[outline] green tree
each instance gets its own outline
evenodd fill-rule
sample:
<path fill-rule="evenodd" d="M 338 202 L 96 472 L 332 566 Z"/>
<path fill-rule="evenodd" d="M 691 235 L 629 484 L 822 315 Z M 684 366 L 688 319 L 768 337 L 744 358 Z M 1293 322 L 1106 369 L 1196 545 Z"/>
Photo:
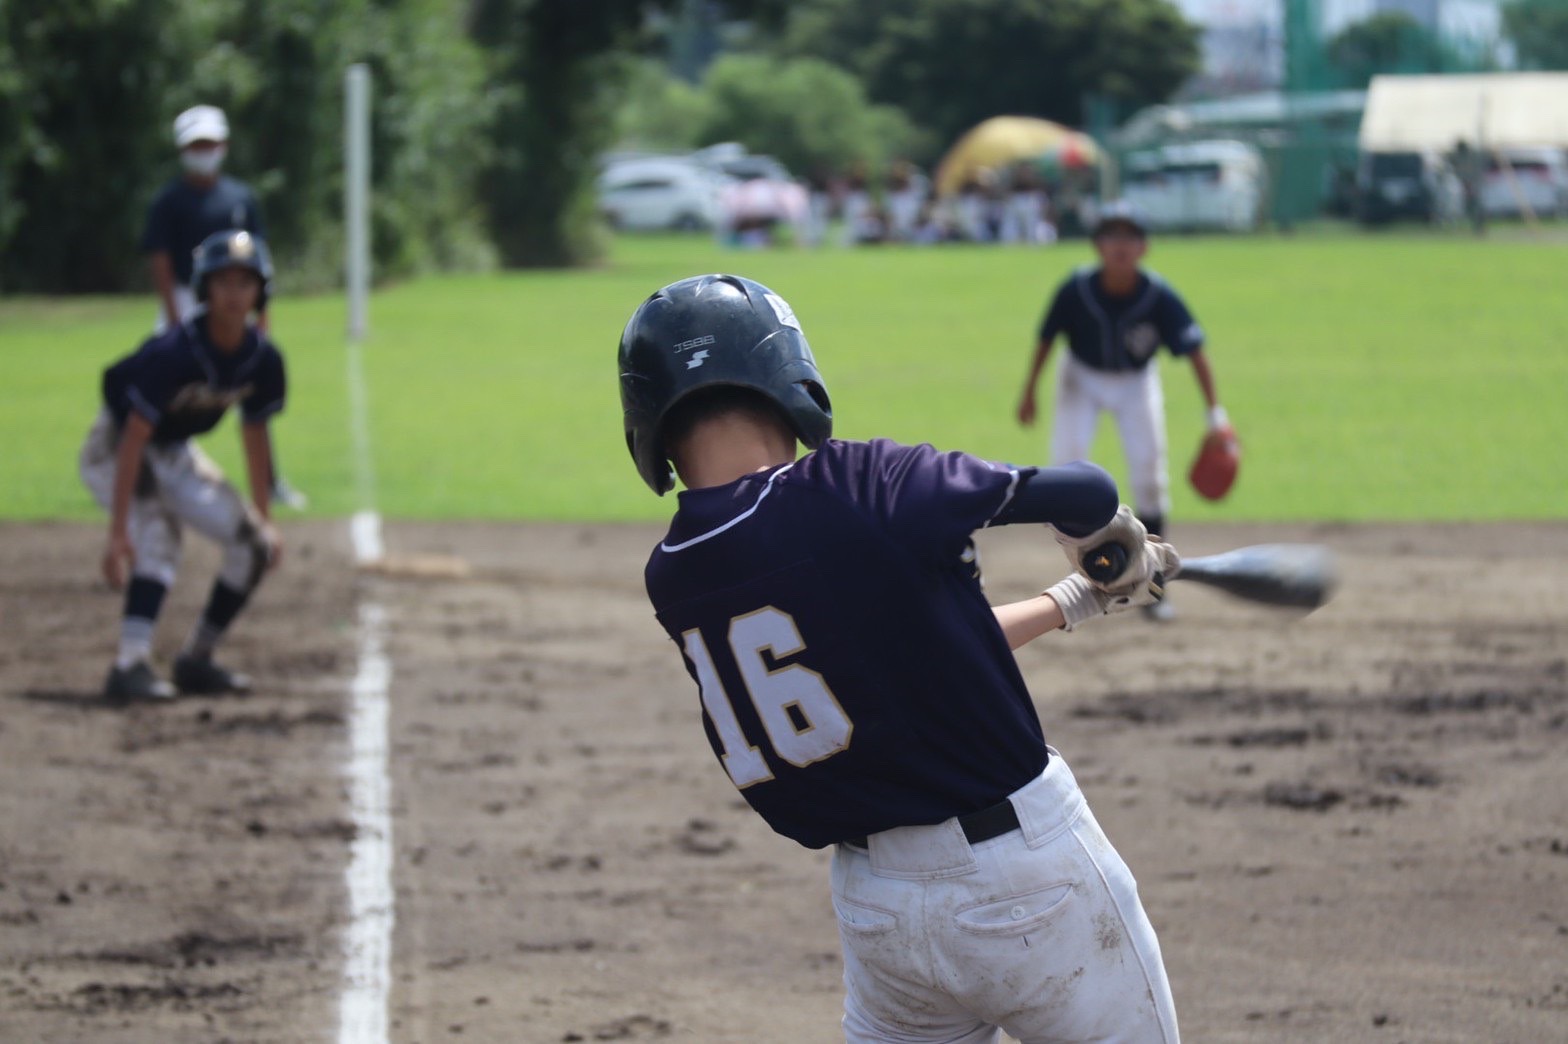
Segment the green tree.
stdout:
<path fill-rule="evenodd" d="M 176 0 L 76 0 L 55 4 L 0 3 L 0 167 L 0 287 L 7 290 L 76 291 L 122 288 L 140 270 L 135 249 L 152 174 L 172 149 L 162 101 L 175 88 L 189 45 L 189 23 Z"/>
<path fill-rule="evenodd" d="M 229 113 L 233 136 L 227 168 L 257 189 L 285 287 L 335 284 L 341 264 L 342 77 L 348 63 L 365 60 L 373 69 L 373 244 L 378 274 L 392 275 L 440 266 L 483 263 L 485 247 L 474 191 L 475 172 L 485 156 L 484 66 L 456 12 L 445 0 L 350 0 L 327 6 L 308 0 L 91 0 L 22 4 L 0 2 L 0 287 L 50 292 L 124 289 L 145 283 L 145 264 L 137 248 L 146 208 L 157 188 L 179 171 L 170 129 L 175 114 L 194 103 L 218 104 Z"/>
<path fill-rule="evenodd" d="M 1568 0 L 1513 0 L 1501 8 L 1503 33 L 1513 45 L 1521 68 L 1540 70 L 1568 70 Z"/>
<path fill-rule="evenodd" d="M 1095 94 L 1127 109 L 1166 100 L 1199 67 L 1198 32 L 1168 0 L 803 0 L 794 7 L 781 47 L 786 54 L 819 56 L 852 72 L 861 80 L 870 99 L 913 113 L 941 146 L 982 119 L 1001 114 L 1035 115 L 1074 125 L 1083 122 L 1085 97 Z"/>
<path fill-rule="evenodd" d="M 615 107 L 615 147 L 652 152 L 684 152 L 699 146 L 701 130 L 709 121 L 709 99 L 701 88 L 672 73 L 667 63 L 659 59 L 628 57 L 618 80 L 623 83 L 623 97 Z"/>
<path fill-rule="evenodd" d="M 512 266 L 558 266 L 586 262 L 603 251 L 603 237 L 591 190 L 598 155 L 611 143 L 615 128 L 613 109 L 627 64 L 616 60 L 617 52 L 631 48 L 644 5 L 634 0 L 474 0 L 472 35 L 492 55 L 491 76 L 496 104 L 491 127 L 492 158 L 482 182 L 490 230 L 504 264 Z"/>
<path fill-rule="evenodd" d="M 1393 11 L 1380 13 L 1345 27 L 1330 40 L 1325 51 L 1328 62 L 1344 86 L 1359 89 L 1365 88 L 1374 75 L 1385 73 L 1431 73 L 1454 67 L 1446 59 L 1444 48 L 1435 34 L 1404 12 Z"/>
<path fill-rule="evenodd" d="M 823 61 L 809 58 L 784 60 L 760 55 L 730 55 L 719 59 L 709 69 L 702 86 L 708 99 L 708 119 L 699 131 L 698 144 L 734 141 L 745 145 L 750 151 L 774 155 L 788 168 L 801 174 L 820 169 L 843 169 L 857 162 L 874 168 L 895 155 L 907 154 L 918 141 L 917 131 L 902 113 L 890 106 L 871 106 L 859 82 L 850 74 Z"/>

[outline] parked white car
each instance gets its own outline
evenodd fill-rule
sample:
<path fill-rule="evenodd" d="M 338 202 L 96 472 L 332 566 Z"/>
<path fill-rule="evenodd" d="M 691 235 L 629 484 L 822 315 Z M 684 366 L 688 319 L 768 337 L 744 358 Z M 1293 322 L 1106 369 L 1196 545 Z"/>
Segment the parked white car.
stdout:
<path fill-rule="evenodd" d="M 1123 197 L 1143 213 L 1153 229 L 1249 231 L 1257 227 L 1263 194 L 1264 167 L 1260 151 L 1253 145 L 1235 140 L 1209 140 L 1168 145 L 1131 154 L 1125 163 Z"/>
<path fill-rule="evenodd" d="M 1501 157 L 1492 155 L 1480 188 L 1480 200 L 1483 211 L 1490 216 L 1516 216 L 1524 213 L 1526 207 L 1537 217 L 1559 216 L 1568 210 L 1568 160 L 1563 151 L 1546 148 L 1505 150 Z"/>
<path fill-rule="evenodd" d="M 600 175 L 597 182 L 598 208 L 612 228 L 628 230 L 671 230 L 694 231 L 713 229 L 722 219 L 721 196 L 731 180 L 700 165 L 679 157 L 647 157 L 613 161 Z"/>

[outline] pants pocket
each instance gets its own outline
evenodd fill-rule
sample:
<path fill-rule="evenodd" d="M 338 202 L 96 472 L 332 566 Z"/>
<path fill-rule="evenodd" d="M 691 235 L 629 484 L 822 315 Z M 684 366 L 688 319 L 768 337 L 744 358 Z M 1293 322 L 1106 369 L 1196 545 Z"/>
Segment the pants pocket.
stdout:
<path fill-rule="evenodd" d="M 836 916 L 841 930 L 850 935 L 868 937 L 892 932 L 898 928 L 898 917 L 890 911 L 854 902 L 835 896 L 833 902 Z"/>
<path fill-rule="evenodd" d="M 973 935 L 997 937 L 1017 936 L 1037 929 L 1060 916 L 1074 900 L 1074 886 L 1070 883 L 1061 883 L 1041 889 L 962 908 L 953 915 L 956 928 Z"/>

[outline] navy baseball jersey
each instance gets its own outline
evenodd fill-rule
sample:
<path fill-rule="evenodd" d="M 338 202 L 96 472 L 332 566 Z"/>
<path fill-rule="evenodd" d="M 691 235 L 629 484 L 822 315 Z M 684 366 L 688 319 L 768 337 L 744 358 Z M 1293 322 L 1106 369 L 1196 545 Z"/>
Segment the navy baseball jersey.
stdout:
<path fill-rule="evenodd" d="M 1156 274 L 1140 272 L 1136 291 L 1126 296 L 1109 296 L 1101 284 L 1099 269 L 1090 267 L 1077 270 L 1058 290 L 1041 325 L 1040 340 L 1048 342 L 1065 331 L 1071 353 L 1086 366 L 1103 371 L 1137 371 L 1147 366 L 1162 343 L 1176 356 L 1187 355 L 1203 346 L 1203 332 L 1180 296 Z"/>
<path fill-rule="evenodd" d="M 1048 759 L 1040 722 L 1009 645 L 984 594 L 971 534 L 995 520 L 1033 468 L 1019 469 L 929 447 L 830 440 L 800 460 L 717 487 L 682 491 L 669 532 L 648 561 L 644 580 L 659 620 L 683 653 L 687 669 L 698 683 L 709 742 L 737 787 L 774 830 L 812 848 L 902 825 L 930 824 L 992 805 L 1040 774 Z"/>
<path fill-rule="evenodd" d="M 286 375 L 282 355 L 275 345 L 253 327 L 248 328 L 242 346 L 233 352 L 219 351 L 208 340 L 204 322 L 187 322 L 149 339 L 136 351 L 105 369 L 102 384 L 103 397 L 117 424 L 122 426 L 132 410 L 154 424 L 153 442 L 173 442 L 204 433 L 216 426 L 230 406 L 238 404 L 245 422 L 260 422 L 282 411 L 286 394 Z"/>
<path fill-rule="evenodd" d="M 242 229 L 265 239 L 258 203 L 252 190 L 243 182 L 221 175 L 211 188 L 204 189 L 183 178 L 174 180 L 160 191 L 149 210 L 141 244 L 142 253 L 168 252 L 171 256 L 175 277 L 180 284 L 189 286 L 193 276 L 193 251 L 208 235 L 230 229 Z"/>

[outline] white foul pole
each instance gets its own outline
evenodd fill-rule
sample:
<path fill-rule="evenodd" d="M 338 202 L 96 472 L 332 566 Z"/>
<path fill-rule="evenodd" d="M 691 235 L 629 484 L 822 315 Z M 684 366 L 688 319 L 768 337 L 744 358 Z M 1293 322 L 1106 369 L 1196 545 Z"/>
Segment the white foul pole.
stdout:
<path fill-rule="evenodd" d="M 369 200 L 370 146 L 369 125 L 370 80 L 368 67 L 363 63 L 348 66 L 345 76 L 345 169 L 344 173 L 345 255 L 346 290 L 348 307 L 348 338 L 355 344 L 364 338 L 367 329 L 370 271 L 368 204 Z"/>

